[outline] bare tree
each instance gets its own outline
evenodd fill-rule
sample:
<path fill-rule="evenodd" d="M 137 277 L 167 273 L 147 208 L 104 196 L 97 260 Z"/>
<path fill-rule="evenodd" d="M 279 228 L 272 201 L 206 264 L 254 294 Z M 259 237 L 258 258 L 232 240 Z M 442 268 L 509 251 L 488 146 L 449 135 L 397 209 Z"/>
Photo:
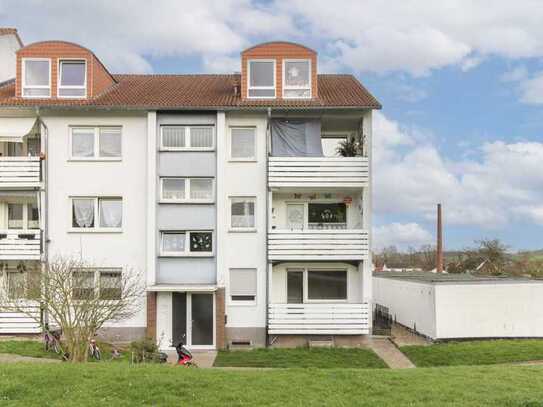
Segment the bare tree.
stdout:
<path fill-rule="evenodd" d="M 144 290 L 142 274 L 126 268 L 122 273 L 116 270 L 104 270 L 80 260 L 68 257 L 59 256 L 43 266 L 40 273 L 25 273 L 24 278 L 18 279 L 18 286 L 8 285 L 6 279 L 0 293 L 0 309 L 10 309 L 27 315 L 43 325 L 43 321 L 35 311 L 35 305 L 38 304 L 47 312 L 49 323 L 58 326 L 62 331 L 65 348 L 72 362 L 83 362 L 87 360 L 89 339 L 93 337 L 106 322 L 120 321 L 131 317 L 141 309 Z"/>

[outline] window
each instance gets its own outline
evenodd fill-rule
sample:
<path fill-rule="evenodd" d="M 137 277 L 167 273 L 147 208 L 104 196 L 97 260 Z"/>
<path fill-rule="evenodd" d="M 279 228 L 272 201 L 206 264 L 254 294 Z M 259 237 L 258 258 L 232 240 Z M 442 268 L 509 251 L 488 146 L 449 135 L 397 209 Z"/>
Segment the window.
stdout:
<path fill-rule="evenodd" d="M 230 292 L 230 301 L 237 303 L 254 303 L 256 298 L 257 282 L 257 269 L 239 269 L 230 269 L 230 284 L 229 288 Z"/>
<path fill-rule="evenodd" d="M 71 129 L 71 159 L 93 159 L 108 160 L 121 158 L 122 152 L 122 148 L 121 129 L 114 127 L 75 127 Z"/>
<path fill-rule="evenodd" d="M 92 299 L 94 296 L 95 278 L 94 271 L 84 270 L 76 270 L 78 271 L 73 271 L 72 276 L 73 280 L 72 285 L 72 295 L 73 299 L 78 300 L 85 300 Z"/>
<path fill-rule="evenodd" d="M 307 291 L 308 300 L 347 300 L 347 271 L 345 270 L 338 271 L 334 270 L 308 270 L 307 275 L 307 282 L 308 286 Z"/>
<path fill-rule="evenodd" d="M 77 98 L 86 97 L 86 60 L 62 60 L 59 64 L 58 93 L 58 97 L 63 98 Z"/>
<path fill-rule="evenodd" d="M 29 229 L 39 229 L 39 210 L 37 204 L 32 203 L 27 205 L 28 230 Z"/>
<path fill-rule="evenodd" d="M 93 198 L 72 198 L 72 228 L 80 230 L 119 230 L 122 226 L 122 198 L 114 197 Z M 98 214 L 98 222 L 96 222 L 96 214 Z"/>
<path fill-rule="evenodd" d="M 275 87 L 275 60 L 248 60 L 248 98 L 275 98 L 276 94 Z"/>
<path fill-rule="evenodd" d="M 8 156 L 11 157 L 17 157 L 24 156 L 23 143 L 15 142 L 7 142 L 8 152 Z"/>
<path fill-rule="evenodd" d="M 15 271 L 6 273 L 7 281 L 7 285 L 8 297 L 11 299 L 19 299 L 24 298 L 25 294 L 24 272 Z"/>
<path fill-rule="evenodd" d="M 33 270 L 26 270 L 23 266 L 22 270 L 7 271 L 5 275 L 7 280 L 7 294 L 10 299 L 39 299 L 41 287 L 40 273 Z"/>
<path fill-rule="evenodd" d="M 256 128 L 230 128 L 230 159 L 237 161 L 256 161 Z"/>
<path fill-rule="evenodd" d="M 347 209 L 345 203 L 308 203 L 308 229 L 346 229 L 346 217 Z"/>
<path fill-rule="evenodd" d="M 122 291 L 122 287 L 121 270 L 115 269 L 105 269 L 103 270 L 99 270 L 99 291 L 100 299 L 105 300 L 114 300 L 121 299 Z"/>
<path fill-rule="evenodd" d="M 166 232 L 162 232 L 161 243 L 161 254 L 164 256 L 209 256 L 213 250 L 213 233 L 209 231 L 168 231 Z"/>
<path fill-rule="evenodd" d="M 161 148 L 165 150 L 212 150 L 214 146 L 214 128 L 211 126 L 191 126 L 169 125 L 167 126 L 161 126 Z"/>
<path fill-rule="evenodd" d="M 8 206 L 8 229 L 23 229 L 23 204 L 19 204 L 9 203 Z"/>
<path fill-rule="evenodd" d="M 51 67 L 49 59 L 23 59 L 22 64 L 22 72 L 23 76 L 22 87 L 22 93 L 23 97 L 31 97 L 36 98 L 51 97 Z"/>
<path fill-rule="evenodd" d="M 256 197 L 237 197 L 235 198 L 230 198 L 231 205 L 230 216 L 230 226 L 231 230 L 243 231 L 246 230 L 255 230 L 256 226 L 255 219 L 255 211 Z"/>
<path fill-rule="evenodd" d="M 283 98 L 311 98 L 311 60 L 283 60 Z"/>
<path fill-rule="evenodd" d="M 162 201 L 181 202 L 213 202 L 213 178 L 161 178 L 161 197 Z"/>

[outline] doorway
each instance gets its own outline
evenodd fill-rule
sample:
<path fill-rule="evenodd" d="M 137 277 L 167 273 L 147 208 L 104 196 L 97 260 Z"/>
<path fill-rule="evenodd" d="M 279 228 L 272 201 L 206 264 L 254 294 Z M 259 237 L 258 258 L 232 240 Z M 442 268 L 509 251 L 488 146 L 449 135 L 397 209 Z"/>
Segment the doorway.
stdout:
<path fill-rule="evenodd" d="M 304 229 L 305 217 L 305 205 L 297 203 L 293 204 L 288 203 L 287 206 L 287 225 L 288 229 L 293 230 L 299 230 Z"/>
<path fill-rule="evenodd" d="M 192 349 L 209 349 L 215 347 L 215 298 L 213 293 L 182 293 L 174 292 L 172 295 L 172 336 L 173 346 L 175 346 L 180 342 L 182 342 Z"/>

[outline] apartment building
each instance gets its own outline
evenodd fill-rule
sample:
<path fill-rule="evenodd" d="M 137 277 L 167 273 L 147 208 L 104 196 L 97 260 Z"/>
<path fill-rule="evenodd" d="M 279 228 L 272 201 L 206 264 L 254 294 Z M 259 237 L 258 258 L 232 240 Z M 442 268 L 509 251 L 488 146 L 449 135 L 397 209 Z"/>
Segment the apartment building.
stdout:
<path fill-rule="evenodd" d="M 21 273 L 57 255 L 78 256 L 95 265 L 89 272 L 88 286 L 98 293 L 104 284 L 114 284 L 122 273 L 144 270 L 146 293 L 140 313 L 130 320 L 108 324 L 101 334 L 116 339 L 131 339 L 146 335 L 154 338 L 164 350 L 181 340 L 194 349 L 212 349 L 230 346 L 289 346 L 302 344 L 313 338 L 332 338 L 337 345 L 357 345 L 371 330 L 371 113 L 381 105 L 352 75 L 318 75 L 316 51 L 286 41 L 261 44 L 241 52 L 241 73 L 228 75 L 112 75 L 91 50 L 65 41 L 46 41 L 25 46 L 16 52 L 16 77 L 0 86 L 0 142 L 5 145 L 0 161 L 0 221 L 4 221 L 5 233 L 0 233 L 0 259 L 3 263 L 3 278 L 21 278 Z M 341 158 L 335 150 L 340 141 L 353 137 L 361 143 L 361 155 Z M 0 313 L 0 332 L 23 332 L 23 322 Z M 27 331 L 39 329 L 28 322 Z"/>

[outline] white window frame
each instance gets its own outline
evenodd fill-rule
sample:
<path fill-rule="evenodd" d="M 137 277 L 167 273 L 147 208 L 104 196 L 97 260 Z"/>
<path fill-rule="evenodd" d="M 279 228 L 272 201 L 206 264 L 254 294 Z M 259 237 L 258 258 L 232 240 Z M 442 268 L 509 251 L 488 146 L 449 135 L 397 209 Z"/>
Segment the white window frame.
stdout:
<path fill-rule="evenodd" d="M 311 59 L 284 59 L 282 63 L 282 95 L 283 99 L 311 99 L 312 95 L 312 68 Z M 286 86 L 286 66 L 287 62 L 308 62 L 309 66 L 309 96 L 308 97 L 288 96 L 285 95 L 285 90 L 307 90 L 308 88 L 304 87 L 296 86 Z"/>
<path fill-rule="evenodd" d="M 210 230 L 160 230 L 160 257 L 214 257 L 216 242 L 215 235 L 214 231 Z M 212 243 L 212 250 L 209 252 L 190 252 L 190 233 L 211 233 Z M 185 252 L 167 252 L 163 250 L 163 244 L 164 234 L 172 233 L 185 234 Z"/>
<path fill-rule="evenodd" d="M 29 210 L 29 206 L 35 204 L 32 202 L 11 202 L 7 201 L 5 207 L 6 225 L 6 229 L 14 231 L 21 231 L 21 230 L 33 232 L 34 231 L 38 232 L 40 228 L 40 223 L 41 219 L 38 213 L 38 228 L 30 228 L 29 223 L 31 220 L 31 210 Z M 13 228 L 9 228 L 9 204 L 22 205 L 22 229 Z M 36 201 L 36 205 L 38 206 L 38 212 L 39 210 L 39 206 Z"/>
<path fill-rule="evenodd" d="M 114 301 L 118 301 L 115 299 L 100 299 L 101 294 L 100 279 L 102 272 L 107 273 L 117 273 L 122 277 L 124 273 L 123 267 L 109 267 L 102 266 L 98 267 L 85 267 L 73 269 L 71 270 L 72 274 L 77 272 L 84 273 L 93 273 L 93 290 L 94 294 L 93 298 L 96 298 L 103 302 Z M 122 279 L 121 281 L 121 290 L 122 288 Z"/>
<path fill-rule="evenodd" d="M 215 151 L 216 136 L 215 125 L 207 124 L 198 125 L 182 124 L 161 124 L 160 127 L 160 151 Z M 163 141 L 163 129 L 166 127 L 185 127 L 185 147 L 174 147 L 164 146 Z M 212 143 L 210 147 L 191 147 L 190 145 L 191 139 L 190 134 L 191 128 L 197 128 L 195 127 L 206 128 L 211 128 L 212 132 Z"/>
<path fill-rule="evenodd" d="M 79 126 L 75 125 L 69 127 L 69 141 L 68 145 L 69 151 L 69 161 L 122 161 L 123 153 L 123 127 L 119 125 L 103 126 L 93 126 L 83 125 Z M 72 144 L 73 138 L 73 131 L 80 129 L 92 129 L 94 134 L 94 149 L 93 156 L 89 157 L 81 157 L 73 156 Z M 116 157 L 104 157 L 100 156 L 100 130 L 118 130 L 121 140 L 121 147 L 120 156 Z"/>
<path fill-rule="evenodd" d="M 122 195 L 92 196 L 85 196 L 75 195 L 69 197 L 69 232 L 74 233 L 122 233 L 125 222 L 125 201 Z M 121 201 L 122 217 L 121 226 L 120 228 L 114 227 L 100 227 L 100 222 L 99 201 L 102 199 L 120 199 Z M 78 228 L 73 226 L 73 200 L 78 199 L 94 199 L 94 227 L 84 228 Z"/>
<path fill-rule="evenodd" d="M 290 271 L 298 271 L 303 273 L 303 304 L 308 303 L 320 303 L 324 304 L 345 303 L 349 303 L 349 291 L 351 283 L 350 278 L 350 274 L 348 269 L 343 267 L 327 267 L 323 268 L 315 267 L 290 267 L 286 269 L 285 273 L 288 273 Z M 340 272 L 344 271 L 346 274 L 346 299 L 321 300 L 317 299 L 309 299 L 308 294 L 309 287 L 308 286 L 308 273 L 312 271 L 329 271 Z M 288 279 L 285 276 L 284 288 L 286 297 L 288 294 Z"/>
<path fill-rule="evenodd" d="M 195 203 L 206 204 L 215 202 L 215 179 L 212 177 L 160 177 L 160 203 Z M 164 198 L 164 181 L 170 179 L 178 180 L 181 179 L 185 180 L 185 187 L 184 191 L 185 195 L 185 199 L 172 199 Z M 192 180 L 211 180 L 212 187 L 212 195 L 210 199 L 194 199 L 190 198 L 191 186 Z"/>
<path fill-rule="evenodd" d="M 257 216 L 258 212 L 257 211 L 257 197 L 254 195 L 247 194 L 249 195 L 230 195 L 228 198 L 228 231 L 234 233 L 253 233 L 257 232 L 258 217 Z M 252 201 L 254 204 L 254 213 L 255 227 L 232 227 L 232 208 L 233 200 L 237 199 L 243 199 L 248 201 Z"/>
<path fill-rule="evenodd" d="M 249 162 L 253 163 L 257 162 L 258 151 L 258 147 L 257 140 L 258 142 L 257 130 L 257 126 L 245 126 L 239 125 L 241 126 L 229 126 L 228 133 L 228 162 Z M 236 129 L 250 129 L 254 130 L 253 135 L 254 133 L 254 157 L 232 157 L 232 130 Z"/>
<path fill-rule="evenodd" d="M 87 86 L 87 60 L 80 58 L 62 58 L 58 60 L 57 67 L 58 76 L 57 81 L 57 97 L 63 99 L 83 99 L 87 98 L 88 93 Z M 84 68 L 84 86 L 61 86 L 62 74 L 62 62 L 83 62 L 85 67 Z M 84 95 L 78 96 L 60 96 L 60 89 L 84 89 Z"/>
<path fill-rule="evenodd" d="M 51 98 L 51 86 L 52 66 L 50 58 L 23 58 L 21 62 L 22 64 L 21 70 L 22 75 L 21 88 L 21 93 L 23 98 L 31 98 L 38 99 L 47 98 Z M 49 81 L 47 86 L 43 85 L 26 85 L 26 61 L 47 61 L 49 66 L 49 73 L 48 77 Z M 46 96 L 39 96 L 25 95 L 25 88 L 34 89 L 48 89 L 50 93 Z"/>
<path fill-rule="evenodd" d="M 254 306 L 258 304 L 258 291 L 259 287 L 258 276 L 258 267 L 229 267 L 228 284 L 228 304 L 232 306 Z M 249 301 L 241 300 L 232 300 L 231 288 L 230 277 L 231 270 L 241 270 L 239 269 L 251 270 L 255 270 L 256 278 L 256 283 L 254 300 L 247 300 Z"/>
<path fill-rule="evenodd" d="M 247 62 L 247 99 L 277 99 L 277 80 L 276 75 L 277 63 L 276 59 L 262 59 L 257 58 L 253 59 L 249 59 Z M 250 86 L 251 70 L 251 62 L 273 62 L 273 86 Z M 250 96 L 249 93 L 250 90 L 269 90 L 273 88 L 274 94 L 273 96 Z"/>

